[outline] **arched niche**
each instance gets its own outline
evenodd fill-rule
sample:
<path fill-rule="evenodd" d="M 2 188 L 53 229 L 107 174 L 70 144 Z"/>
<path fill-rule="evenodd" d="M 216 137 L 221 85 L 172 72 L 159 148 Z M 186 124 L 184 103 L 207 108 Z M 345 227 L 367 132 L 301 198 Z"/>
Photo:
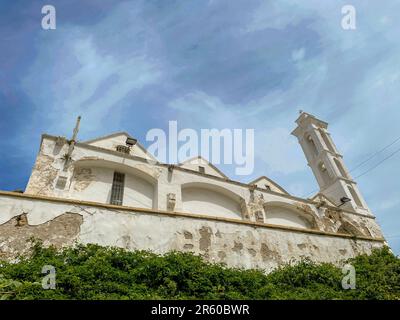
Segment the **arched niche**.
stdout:
<path fill-rule="evenodd" d="M 112 183 L 113 183 L 114 172 L 118 172 L 125 175 L 124 185 L 123 200 L 122 205 L 142 208 L 157 209 L 157 179 L 152 174 L 151 169 L 147 172 L 143 169 L 109 161 L 100 160 L 80 160 L 74 163 L 74 171 L 71 183 L 72 197 L 76 199 L 105 203 L 110 203 Z"/>
<path fill-rule="evenodd" d="M 334 158 L 335 165 L 336 165 L 342 177 L 347 178 L 348 178 L 346 171 L 344 168 L 344 167 L 340 161 L 336 158 Z"/>
<path fill-rule="evenodd" d="M 238 195 L 230 190 L 220 186 L 206 183 L 188 183 L 181 186 L 182 200 L 182 210 L 185 212 L 208 215 L 217 217 L 232 218 L 236 219 L 241 218 L 241 204 L 242 198 Z"/>
<path fill-rule="evenodd" d="M 337 231 L 338 233 L 347 234 L 355 236 L 364 236 L 363 232 L 353 224 L 347 221 L 343 221 Z"/>
<path fill-rule="evenodd" d="M 267 202 L 264 207 L 265 211 L 265 223 L 269 224 L 273 224 L 306 229 L 313 229 L 315 224 L 314 218 L 309 214 L 305 213 L 304 211 L 293 205 L 287 203 L 276 201 L 271 202 Z"/>
<path fill-rule="evenodd" d="M 361 201 L 357 193 L 353 188 L 354 187 L 352 187 L 348 185 L 348 189 L 351 195 L 351 196 L 355 202 L 358 207 L 363 208 L 362 202 Z"/>
<path fill-rule="evenodd" d="M 318 150 L 313 138 L 312 137 L 309 133 L 306 137 L 306 141 L 307 145 L 313 156 L 314 157 L 316 157 L 318 154 Z"/>
<path fill-rule="evenodd" d="M 326 132 L 324 130 L 320 129 L 319 131 L 323 140 L 329 151 L 336 153 L 335 149 L 332 142 L 331 142 L 330 138 Z"/>
<path fill-rule="evenodd" d="M 321 161 L 318 165 L 318 169 L 321 177 L 323 181 L 324 185 L 328 185 L 330 183 L 331 179 L 329 175 L 328 171 L 324 163 L 322 162 Z"/>

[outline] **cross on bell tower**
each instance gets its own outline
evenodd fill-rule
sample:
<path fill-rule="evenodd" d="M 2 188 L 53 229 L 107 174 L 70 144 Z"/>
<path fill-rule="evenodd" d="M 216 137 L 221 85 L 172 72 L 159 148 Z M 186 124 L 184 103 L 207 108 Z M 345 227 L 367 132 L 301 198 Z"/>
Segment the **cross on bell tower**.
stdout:
<path fill-rule="evenodd" d="M 298 127 L 291 133 L 297 137 L 300 144 L 306 157 L 308 164 L 311 168 L 320 188 L 319 192 L 325 196 L 336 205 L 357 212 L 367 214 L 371 213 L 357 186 L 356 182 L 351 177 L 343 161 L 343 157 L 337 149 L 330 135 L 327 130 L 328 123 L 318 119 L 312 115 L 302 111 L 296 122 Z M 352 200 L 348 202 L 342 201 L 346 199 Z"/>

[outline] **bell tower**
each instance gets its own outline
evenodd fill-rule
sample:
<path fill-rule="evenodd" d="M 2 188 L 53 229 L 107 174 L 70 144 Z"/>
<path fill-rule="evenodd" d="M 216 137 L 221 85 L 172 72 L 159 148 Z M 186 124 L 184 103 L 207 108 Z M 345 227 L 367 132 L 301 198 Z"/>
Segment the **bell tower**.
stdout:
<path fill-rule="evenodd" d="M 298 127 L 291 133 L 297 137 L 305 155 L 309 166 L 310 166 L 317 181 L 320 189 L 319 193 L 324 195 L 336 205 L 355 212 L 372 215 L 365 201 L 360 193 L 356 183 L 351 177 L 343 161 L 343 157 L 336 148 L 330 135 L 327 130 L 328 123 L 318 119 L 312 115 L 301 111 L 300 115 L 296 121 Z"/>

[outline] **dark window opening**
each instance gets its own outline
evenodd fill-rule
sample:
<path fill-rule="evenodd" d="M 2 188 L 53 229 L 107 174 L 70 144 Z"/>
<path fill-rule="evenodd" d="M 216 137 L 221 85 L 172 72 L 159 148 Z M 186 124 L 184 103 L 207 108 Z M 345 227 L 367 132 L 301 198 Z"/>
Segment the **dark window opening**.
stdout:
<path fill-rule="evenodd" d="M 334 157 L 334 161 L 342 177 L 347 178 L 348 178 L 347 174 L 343 166 L 339 160 L 335 158 Z"/>
<path fill-rule="evenodd" d="M 64 190 L 66 186 L 67 181 L 67 177 L 64 177 L 60 176 L 57 181 L 56 186 L 57 190 L 58 189 Z"/>
<path fill-rule="evenodd" d="M 127 146 L 122 145 L 118 145 L 116 148 L 116 151 L 127 154 L 131 153 L 130 152 L 130 148 Z"/>
<path fill-rule="evenodd" d="M 358 207 L 363 208 L 363 206 L 359 197 L 355 190 L 350 186 L 348 186 L 348 189 L 353 199 Z"/>
<path fill-rule="evenodd" d="M 117 172 L 114 172 L 113 182 L 112 186 L 110 203 L 114 205 L 122 205 L 123 203 L 124 185 L 125 175 L 121 173 Z"/>
<path fill-rule="evenodd" d="M 320 130 L 321 135 L 326 146 L 327 146 L 328 150 L 334 153 L 335 153 L 335 150 L 332 143 L 331 143 L 330 139 L 326 133 L 322 130 Z"/>
<path fill-rule="evenodd" d="M 308 144 L 312 151 L 315 157 L 316 156 L 318 155 L 318 150 L 316 146 L 314 141 L 310 135 L 307 138 Z"/>
<path fill-rule="evenodd" d="M 205 167 L 201 166 L 199 166 L 199 172 L 201 173 L 205 173 Z"/>

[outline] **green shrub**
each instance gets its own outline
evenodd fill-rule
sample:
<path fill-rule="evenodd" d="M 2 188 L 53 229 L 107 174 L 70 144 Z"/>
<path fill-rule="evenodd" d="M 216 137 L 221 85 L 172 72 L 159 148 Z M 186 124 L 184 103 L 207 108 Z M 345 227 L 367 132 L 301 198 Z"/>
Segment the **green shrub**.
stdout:
<path fill-rule="evenodd" d="M 96 245 L 81 245 L 61 250 L 43 247 L 36 242 L 29 257 L 20 257 L 17 263 L 0 262 L 0 299 L 7 299 L 400 299 L 400 260 L 391 253 L 388 248 L 373 251 L 371 255 L 361 255 L 348 261 L 356 268 L 356 290 L 342 290 L 341 282 L 343 275 L 341 269 L 329 263 L 317 264 L 307 260 L 291 265 L 284 265 L 267 275 L 260 270 L 245 270 L 228 268 L 221 264 L 206 263 L 201 257 L 189 253 L 171 252 L 162 256 L 146 251 L 129 252 L 118 248 L 103 247 Z M 43 290 L 41 283 L 44 276 L 41 272 L 43 265 L 53 265 L 56 270 L 56 290 Z"/>

